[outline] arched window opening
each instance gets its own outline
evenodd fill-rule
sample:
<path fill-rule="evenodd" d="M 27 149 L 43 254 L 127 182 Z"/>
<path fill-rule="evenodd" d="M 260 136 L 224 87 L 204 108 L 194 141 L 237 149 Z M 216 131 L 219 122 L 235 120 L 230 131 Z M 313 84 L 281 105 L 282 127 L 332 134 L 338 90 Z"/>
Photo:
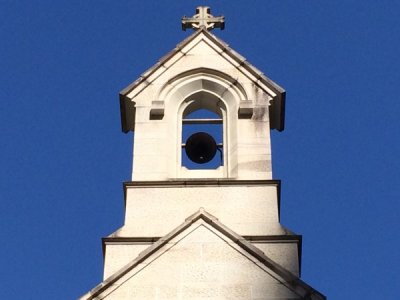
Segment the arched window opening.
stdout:
<path fill-rule="evenodd" d="M 229 80 L 227 75 L 208 73 L 196 73 L 194 69 L 189 73 L 183 73 L 163 87 L 158 94 L 157 99 L 162 99 L 158 102 L 165 102 L 165 121 L 169 123 L 168 128 L 171 138 L 165 141 L 171 154 L 168 158 L 168 177 L 173 178 L 236 178 L 238 169 L 238 111 L 241 103 L 247 99 L 244 90 L 238 82 Z M 187 156 L 185 149 L 187 139 L 190 132 L 202 132 L 210 132 L 216 141 L 218 148 L 215 158 L 218 162 L 202 164 L 193 163 Z M 212 127 L 202 130 L 199 123 L 203 123 Z M 154 103 L 153 109 L 157 110 L 156 104 L 163 109 L 162 104 Z M 214 131 L 213 127 L 218 128 Z"/>
<path fill-rule="evenodd" d="M 198 101 L 195 101 L 187 107 L 183 113 L 182 120 L 182 151 L 181 155 L 182 159 L 182 165 L 188 169 L 216 169 L 224 165 L 223 144 L 224 144 L 223 125 L 223 113 L 220 107 L 212 107 L 213 111 L 203 103 L 199 103 Z"/>

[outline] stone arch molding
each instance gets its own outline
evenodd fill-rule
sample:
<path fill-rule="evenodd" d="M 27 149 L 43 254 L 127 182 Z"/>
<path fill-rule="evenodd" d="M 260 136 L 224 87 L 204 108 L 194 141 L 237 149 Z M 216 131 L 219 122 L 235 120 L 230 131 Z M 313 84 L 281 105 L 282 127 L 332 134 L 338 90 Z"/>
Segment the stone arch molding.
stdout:
<path fill-rule="evenodd" d="M 202 90 L 212 93 L 230 103 L 230 107 L 235 101 L 237 107 L 241 101 L 247 100 L 247 95 L 245 90 L 238 81 L 225 73 L 217 70 L 206 68 L 198 68 L 183 72 L 175 76 L 166 82 L 159 90 L 156 97 L 157 100 L 153 101 L 151 110 L 151 114 L 156 115 L 156 114 L 163 115 L 166 104 L 171 105 L 170 101 L 179 101 L 181 98 Z"/>
<path fill-rule="evenodd" d="M 164 119 L 168 124 L 168 131 L 170 135 L 169 144 L 169 152 L 172 156 L 169 160 L 169 174 L 171 178 L 197 178 L 206 176 L 210 178 L 232 178 L 236 176 L 237 164 L 236 150 L 237 138 L 237 127 L 238 111 L 241 101 L 245 101 L 247 97 L 245 90 L 239 83 L 228 75 L 219 71 L 202 68 L 181 73 L 170 80 L 163 86 L 159 89 L 157 100 L 152 103 L 151 115 Z M 181 165 L 181 152 L 182 116 L 186 107 L 195 101 L 192 97 L 201 98 L 202 104 L 207 109 L 215 104 L 222 110 L 224 138 L 224 165 L 216 170 L 188 170 Z M 206 102 L 211 100 L 213 103 Z"/>

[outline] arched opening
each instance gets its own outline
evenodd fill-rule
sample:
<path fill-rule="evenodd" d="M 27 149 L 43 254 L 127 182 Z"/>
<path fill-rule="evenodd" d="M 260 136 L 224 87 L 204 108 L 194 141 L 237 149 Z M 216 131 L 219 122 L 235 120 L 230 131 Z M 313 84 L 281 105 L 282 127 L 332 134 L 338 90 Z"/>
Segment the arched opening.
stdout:
<path fill-rule="evenodd" d="M 224 120 L 226 116 L 225 106 L 219 98 L 212 94 L 207 92 L 201 91 L 189 96 L 184 102 L 184 107 L 181 118 L 182 122 L 181 131 L 181 166 L 190 170 L 203 169 L 207 170 L 217 169 L 224 165 L 224 135 Z"/>
<path fill-rule="evenodd" d="M 238 112 L 240 101 L 247 98 L 242 92 L 241 86 L 215 74 L 197 73 L 189 72 L 184 77 L 180 76 L 169 82 L 161 88 L 157 98 L 162 99 L 154 103 L 165 109 L 162 114 L 166 115 L 163 120 L 169 124 L 167 136 L 171 136 L 167 141 L 169 155 L 168 162 L 169 178 L 234 178 L 237 174 L 237 136 Z M 212 165 L 188 165 L 182 145 L 186 143 L 188 135 L 185 127 L 193 128 L 200 123 L 208 121 L 199 119 L 212 119 L 210 123 L 219 123 L 219 129 L 211 131 L 218 134 L 214 137 L 222 153 L 222 160 L 218 150 L 219 162 Z M 195 131 L 190 128 L 191 133 Z M 192 125 L 188 123 L 197 123 Z M 201 129 L 197 130 L 206 131 Z"/>

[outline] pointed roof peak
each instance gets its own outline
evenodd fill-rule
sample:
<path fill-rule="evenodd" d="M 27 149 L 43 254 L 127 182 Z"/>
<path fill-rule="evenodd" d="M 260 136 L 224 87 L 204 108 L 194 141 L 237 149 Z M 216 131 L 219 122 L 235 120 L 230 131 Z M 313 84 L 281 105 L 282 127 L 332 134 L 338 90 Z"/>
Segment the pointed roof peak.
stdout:
<path fill-rule="evenodd" d="M 254 66 L 248 62 L 245 58 L 234 50 L 225 42 L 205 28 L 199 28 L 175 46 L 175 48 L 167 54 L 162 57 L 158 62 L 146 71 L 136 80 L 129 85 L 120 92 L 121 117 L 122 127 L 122 131 L 126 133 L 130 131 L 134 131 L 135 125 L 135 102 L 133 99 L 159 76 L 155 76 L 176 65 L 169 62 L 179 60 L 187 54 L 195 43 L 200 41 L 205 42 L 219 53 L 219 57 L 226 60 L 263 90 L 270 90 L 277 96 L 273 96 L 269 110 L 270 115 L 271 129 L 284 130 L 285 108 L 285 90 L 276 83 L 270 79 Z"/>

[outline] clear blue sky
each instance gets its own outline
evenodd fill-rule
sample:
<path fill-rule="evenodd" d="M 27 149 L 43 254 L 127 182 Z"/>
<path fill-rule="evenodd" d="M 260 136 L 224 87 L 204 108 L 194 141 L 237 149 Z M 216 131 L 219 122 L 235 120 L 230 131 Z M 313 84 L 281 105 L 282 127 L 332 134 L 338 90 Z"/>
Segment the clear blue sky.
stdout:
<path fill-rule="evenodd" d="M 400 1 L 76 1 L 36 1 L 0 0 L 0 121 L 2 142 L 0 149 L 0 279 L 3 299 L 75 299 L 99 283 L 102 275 L 101 239 L 121 226 L 123 221 L 123 197 L 122 182 L 130 180 L 132 135 L 121 133 L 118 93 L 190 33 L 181 31 L 180 18 L 184 15 L 192 16 L 197 5 L 210 5 L 214 15 L 225 14 L 227 28 L 213 32 L 287 90 L 285 131 L 272 134 L 274 178 L 282 180 L 281 223 L 303 236 L 302 279 L 332 299 L 398 299 L 397 286 L 400 282 L 399 201 L 400 140 L 399 136 L 400 30 Z"/>

